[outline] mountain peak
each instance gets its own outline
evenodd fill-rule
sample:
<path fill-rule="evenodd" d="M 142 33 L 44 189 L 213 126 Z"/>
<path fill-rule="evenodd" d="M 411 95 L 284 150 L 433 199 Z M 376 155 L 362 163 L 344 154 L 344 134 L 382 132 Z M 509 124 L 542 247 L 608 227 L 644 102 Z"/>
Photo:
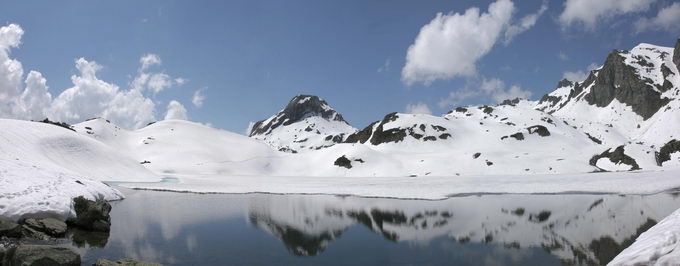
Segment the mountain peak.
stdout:
<path fill-rule="evenodd" d="M 301 94 L 292 98 L 284 109 L 267 119 L 256 122 L 248 136 L 267 134 L 279 126 L 286 126 L 303 120 L 309 117 L 320 117 L 329 121 L 337 121 L 348 124 L 341 115 L 328 105 L 326 101 L 314 95 L 307 95 Z"/>

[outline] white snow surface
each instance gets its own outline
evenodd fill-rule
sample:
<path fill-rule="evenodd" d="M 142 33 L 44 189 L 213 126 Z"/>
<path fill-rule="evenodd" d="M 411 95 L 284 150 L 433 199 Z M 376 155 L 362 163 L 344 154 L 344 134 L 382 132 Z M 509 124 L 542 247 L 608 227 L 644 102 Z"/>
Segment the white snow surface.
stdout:
<path fill-rule="evenodd" d="M 648 230 L 639 236 L 634 243 L 615 257 L 608 265 L 676 265 L 680 264 L 680 209 L 676 211 Z"/>

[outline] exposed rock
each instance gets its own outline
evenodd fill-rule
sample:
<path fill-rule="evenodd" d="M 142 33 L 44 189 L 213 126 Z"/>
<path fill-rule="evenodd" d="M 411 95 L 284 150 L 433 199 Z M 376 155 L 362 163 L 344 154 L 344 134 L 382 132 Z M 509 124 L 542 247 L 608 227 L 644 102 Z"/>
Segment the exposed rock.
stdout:
<path fill-rule="evenodd" d="M 350 169 L 352 168 L 351 161 L 343 155 L 335 160 L 334 165 L 341 167 L 346 167 L 344 168 Z"/>
<path fill-rule="evenodd" d="M 18 238 L 22 236 L 22 226 L 17 223 L 13 221 L 9 220 L 0 220 L 0 237 L 3 237 Z"/>
<path fill-rule="evenodd" d="M 535 125 L 527 128 L 529 134 L 533 134 L 537 133 L 538 135 L 543 137 L 550 136 L 550 132 L 549 131 L 545 126 L 539 125 Z"/>
<path fill-rule="evenodd" d="M 673 58 L 672 60 L 673 62 L 676 66 L 679 71 L 680 69 L 680 40 L 679 38 L 676 42 L 674 50 Z"/>
<path fill-rule="evenodd" d="M 597 167 L 597 161 L 602 158 L 608 158 L 612 163 L 619 164 L 625 164 L 631 166 L 630 171 L 635 170 L 639 170 L 641 169 L 637 163 L 633 158 L 629 156 L 624 153 L 624 146 L 622 145 L 618 147 L 612 152 L 609 151 L 612 149 L 608 149 L 602 153 L 598 155 L 593 156 L 589 161 L 590 165 Z"/>
<path fill-rule="evenodd" d="M 592 141 L 598 144 L 602 144 L 602 141 L 592 136 L 588 133 L 585 133 L 588 138 Z"/>
<path fill-rule="evenodd" d="M 452 136 L 450 135 L 452 134 L 446 133 L 444 133 L 438 136 L 440 137 L 438 138 L 443 139 L 447 139 Z"/>
<path fill-rule="evenodd" d="M 662 146 L 659 152 L 656 156 L 657 165 L 662 166 L 664 162 L 668 161 L 671 159 L 669 155 L 675 152 L 680 152 L 680 141 L 673 139 Z"/>
<path fill-rule="evenodd" d="M 81 266 L 81 259 L 79 254 L 66 247 L 43 245 L 20 245 L 6 252 L 3 265 L 12 266 L 40 266 L 44 265 L 55 266 Z"/>
<path fill-rule="evenodd" d="M 347 143 L 364 143 L 369 140 L 372 135 L 374 126 L 379 123 L 379 121 L 375 121 L 365 128 L 360 131 L 359 131 L 348 136 L 346 140 L 344 141 Z"/>
<path fill-rule="evenodd" d="M 485 106 L 478 107 L 483 110 L 483 112 L 487 114 L 491 114 L 492 113 L 494 109 L 492 107 L 484 105 Z"/>
<path fill-rule="evenodd" d="M 105 259 L 99 259 L 92 265 L 95 266 L 162 266 L 162 264 L 157 263 L 140 261 L 129 258 L 125 258 L 117 261 L 112 261 Z"/>
<path fill-rule="evenodd" d="M 615 99 L 622 103 L 629 105 L 635 113 L 641 116 L 646 120 L 656 113 L 659 109 L 670 101 L 668 98 L 662 98 L 661 94 L 645 81 L 638 76 L 634 68 L 624 63 L 624 57 L 620 55 L 620 52 L 615 50 L 607 58 L 604 65 L 595 78 L 593 86 L 590 92 L 583 97 L 589 104 L 601 107 L 606 107 Z"/>
<path fill-rule="evenodd" d="M 66 223 L 56 219 L 52 218 L 47 218 L 39 219 L 29 218 L 24 221 L 24 225 L 30 228 L 54 237 L 60 237 L 65 235 L 67 227 Z"/>
<path fill-rule="evenodd" d="M 518 104 L 520 102 L 521 98 L 515 98 L 513 99 L 507 99 L 502 101 L 499 105 L 507 105 L 514 106 Z"/>
<path fill-rule="evenodd" d="M 264 134 L 268 134 L 272 130 L 280 126 L 286 126 L 313 115 L 319 116 L 330 121 L 339 121 L 345 123 L 347 123 L 342 116 L 330 107 L 325 100 L 313 95 L 297 95 L 292 99 L 285 108 L 271 119 L 267 119 L 259 121 L 253 125 L 249 136 Z"/>
<path fill-rule="evenodd" d="M 468 111 L 467 108 L 463 107 L 459 107 L 455 108 L 455 111 L 458 112 L 464 113 Z"/>
<path fill-rule="evenodd" d="M 435 141 L 438 139 L 434 136 L 427 136 L 422 139 L 425 141 Z"/>
<path fill-rule="evenodd" d="M 66 223 L 88 230 L 106 232 L 110 231 L 110 217 L 109 213 L 111 210 L 111 206 L 108 202 L 101 200 L 94 201 L 86 199 L 82 196 L 73 199 L 76 216 L 75 218 L 69 218 Z"/>
<path fill-rule="evenodd" d="M 481 153 L 478 152 L 473 154 L 473 159 L 476 159 L 481 156 Z"/>

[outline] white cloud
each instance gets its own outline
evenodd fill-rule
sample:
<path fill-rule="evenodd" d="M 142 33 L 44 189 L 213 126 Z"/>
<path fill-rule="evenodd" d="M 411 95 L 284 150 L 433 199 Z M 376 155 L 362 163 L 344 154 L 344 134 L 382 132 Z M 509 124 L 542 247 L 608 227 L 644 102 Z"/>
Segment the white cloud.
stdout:
<path fill-rule="evenodd" d="M 50 109 L 51 114 L 53 119 L 70 123 L 76 123 L 92 117 L 104 117 L 125 128 L 139 128 L 155 120 L 155 104 L 138 90 L 120 90 L 118 86 L 99 79 L 96 74 L 102 67 L 95 62 L 79 58 L 76 62 L 76 67 L 81 75 L 72 75 L 73 87 L 67 89 L 55 98 Z"/>
<path fill-rule="evenodd" d="M 418 103 L 416 104 L 407 104 L 405 109 L 405 113 L 414 114 L 427 114 L 431 116 L 432 112 L 427 104 L 423 103 Z"/>
<path fill-rule="evenodd" d="M 23 82 L 23 69 L 20 62 L 9 57 L 11 49 L 20 46 L 23 31 L 20 26 L 12 24 L 0 28 L 0 116 L 9 118 L 38 120 L 47 117 L 54 120 L 70 123 L 77 123 L 92 117 L 104 117 L 125 128 L 139 128 L 155 120 L 155 103 L 143 94 L 143 90 L 137 89 L 135 84 L 147 85 L 155 73 L 145 73 L 140 70 L 140 74 L 131 85 L 133 89 L 123 90 L 116 85 L 102 80 L 97 77 L 97 73 L 102 67 L 95 62 L 80 58 L 74 61 L 79 74 L 71 76 L 72 86 L 53 98 L 48 89 L 47 82 L 40 72 L 30 71 Z M 150 66 L 160 64 L 160 57 L 153 55 L 148 55 L 140 59 L 140 69 L 146 69 Z M 164 87 L 163 81 L 153 81 L 151 87 L 158 89 Z M 182 82 L 169 78 L 161 78 L 168 79 L 175 83 Z M 181 110 L 176 108 L 175 114 L 182 114 Z M 182 115 L 186 118 L 186 109 Z"/>
<path fill-rule="evenodd" d="M 482 13 L 478 7 L 468 8 L 463 14 L 457 13 L 443 14 L 439 12 L 432 21 L 421 28 L 413 44 L 408 48 L 405 65 L 402 69 L 402 81 L 408 85 L 418 82 L 422 82 L 427 85 L 436 80 L 444 80 L 459 76 L 473 76 L 477 73 L 476 62 L 482 57 L 487 54 L 498 41 L 500 37 L 504 36 L 504 43 L 508 43 L 517 35 L 532 27 L 548 6 L 544 2 L 538 12 L 526 16 L 520 20 L 519 24 L 511 24 L 512 17 L 515 10 L 514 4 L 509 0 L 498 0 L 490 4 L 486 13 Z"/>
<path fill-rule="evenodd" d="M 655 0 L 567 0 L 564 4 L 565 8 L 559 17 L 559 21 L 565 28 L 575 24 L 582 24 L 586 30 L 591 30 L 595 29 L 598 23 L 607 19 L 610 19 L 616 16 L 626 14 L 646 11 Z"/>
<path fill-rule="evenodd" d="M 7 117 L 11 117 L 15 116 L 16 103 L 15 99 L 21 94 L 23 88 L 22 87 L 23 70 L 22 65 L 20 62 L 9 57 L 10 50 L 19 46 L 21 42 L 21 38 L 24 33 L 23 29 L 19 26 L 15 24 L 11 24 L 0 28 L 0 115 Z"/>
<path fill-rule="evenodd" d="M 660 9 L 658 13 L 655 17 L 649 18 L 642 18 L 638 20 L 635 24 L 635 28 L 636 34 L 646 30 L 664 30 L 670 32 L 676 32 L 680 31 L 680 3 L 676 2 L 671 5 L 664 8 Z"/>
<path fill-rule="evenodd" d="M 23 118 L 33 120 L 40 120 L 45 118 L 48 116 L 46 108 L 52 105 L 52 96 L 48 91 L 48 87 L 46 84 L 46 80 L 39 71 L 30 71 L 26 79 L 26 88 L 23 92 L 20 98 L 19 105 Z"/>
<path fill-rule="evenodd" d="M 569 59 L 568 55 L 563 52 L 559 52 L 557 55 L 558 57 L 561 61 L 565 61 L 569 60 Z"/>
<path fill-rule="evenodd" d="M 159 56 L 158 55 L 149 53 L 141 57 L 139 61 L 140 63 L 140 71 L 143 71 L 154 65 L 159 65 L 161 64 L 161 60 Z"/>
<path fill-rule="evenodd" d="M 563 74 L 563 78 L 574 82 L 581 82 L 585 80 L 588 76 L 590 72 L 591 71 L 598 68 L 599 67 L 595 63 L 591 63 L 591 64 L 587 66 L 586 70 L 580 70 L 572 72 L 564 72 Z"/>
<path fill-rule="evenodd" d="M 378 68 L 377 71 L 379 73 L 384 72 L 388 72 L 390 70 L 391 60 L 392 59 L 388 58 L 383 65 Z"/>
<path fill-rule="evenodd" d="M 524 89 L 517 85 L 511 86 L 507 89 L 504 81 L 496 78 L 488 79 L 484 78 L 480 83 L 479 81 L 468 83 L 465 87 L 455 91 L 450 92 L 445 98 L 440 99 L 438 106 L 442 108 L 455 106 L 467 99 L 480 96 L 485 97 L 496 103 L 500 103 L 505 100 L 519 98 L 524 99 L 528 99 L 532 96 L 532 92 Z M 480 88 L 478 89 L 470 89 L 472 88 Z"/>
<path fill-rule="evenodd" d="M 519 24 L 510 25 L 506 30 L 505 34 L 504 45 L 510 43 L 514 37 L 523 32 L 529 29 L 535 25 L 539 17 L 546 11 L 548 7 L 548 3 L 544 0 L 539 10 L 535 13 L 527 15 L 520 20 Z"/>
<path fill-rule="evenodd" d="M 488 80 L 484 79 L 481 85 L 481 88 L 483 92 L 497 103 L 500 103 L 505 100 L 518 98 L 527 99 L 531 97 L 532 93 L 528 90 L 524 90 L 516 84 L 505 90 L 505 84 L 501 79 L 493 78 Z"/>
<path fill-rule="evenodd" d="M 167 111 L 164 119 L 167 120 L 171 119 L 186 120 L 188 119 L 187 112 L 186 108 L 180 103 L 175 100 L 171 100 L 173 101 L 170 101 L 167 107 Z"/>
<path fill-rule="evenodd" d="M 466 99 L 477 96 L 480 94 L 478 90 L 472 90 L 467 86 L 465 87 L 451 92 L 444 98 L 440 99 L 438 104 L 440 108 L 444 108 L 457 105 Z"/>
<path fill-rule="evenodd" d="M 192 100 L 193 105 L 199 108 L 201 108 L 203 105 L 205 98 L 205 88 L 201 88 L 201 89 L 196 90 L 193 95 Z"/>
<path fill-rule="evenodd" d="M 133 80 L 130 85 L 133 89 L 141 91 L 147 89 L 154 94 L 156 94 L 166 89 L 178 85 L 182 85 L 188 81 L 182 77 L 174 78 L 167 74 L 162 72 L 148 72 L 148 69 L 152 66 L 156 66 L 161 65 L 162 61 L 158 55 L 149 53 L 139 58 L 140 65 L 137 76 Z"/>

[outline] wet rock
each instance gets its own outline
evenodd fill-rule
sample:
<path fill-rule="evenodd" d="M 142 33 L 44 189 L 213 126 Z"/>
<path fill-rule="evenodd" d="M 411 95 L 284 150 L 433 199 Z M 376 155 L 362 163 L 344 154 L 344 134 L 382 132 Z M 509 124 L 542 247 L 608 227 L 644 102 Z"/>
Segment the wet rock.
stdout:
<path fill-rule="evenodd" d="M 0 220 L 0 237 L 3 237 L 18 238 L 22 236 L 22 226 L 17 223 L 13 221 L 9 220 Z"/>
<path fill-rule="evenodd" d="M 3 265 L 12 266 L 40 266 L 44 265 L 57 266 L 81 266 L 81 260 L 80 255 L 68 248 L 64 247 L 44 245 L 20 245 L 11 249 L 6 252 Z"/>
<path fill-rule="evenodd" d="M 24 225 L 30 228 L 39 232 L 44 233 L 50 236 L 56 237 L 60 237 L 65 235 L 67 227 L 66 223 L 56 219 L 52 218 L 47 218 L 39 219 L 29 218 L 24 221 Z"/>
<path fill-rule="evenodd" d="M 129 258 L 125 258 L 117 261 L 112 261 L 105 259 L 99 259 L 92 265 L 95 266 L 162 266 L 162 264 L 150 262 L 140 261 Z"/>
<path fill-rule="evenodd" d="M 334 165 L 341 167 L 346 167 L 344 168 L 350 169 L 352 168 L 351 161 L 343 155 L 344 156 L 339 157 L 334 163 Z"/>
<path fill-rule="evenodd" d="M 110 217 L 109 213 L 111 210 L 111 206 L 108 202 L 101 200 L 94 201 L 86 199 L 82 196 L 73 199 L 75 212 L 76 212 L 76 217 L 67 219 L 68 224 L 88 230 L 106 232 L 110 231 Z"/>

